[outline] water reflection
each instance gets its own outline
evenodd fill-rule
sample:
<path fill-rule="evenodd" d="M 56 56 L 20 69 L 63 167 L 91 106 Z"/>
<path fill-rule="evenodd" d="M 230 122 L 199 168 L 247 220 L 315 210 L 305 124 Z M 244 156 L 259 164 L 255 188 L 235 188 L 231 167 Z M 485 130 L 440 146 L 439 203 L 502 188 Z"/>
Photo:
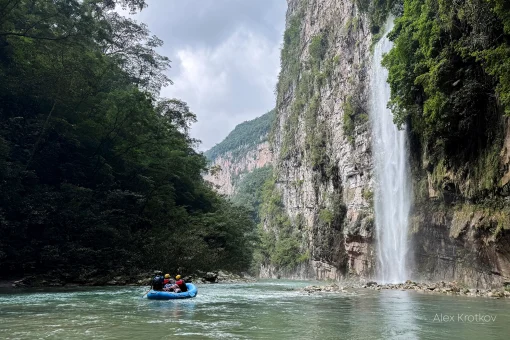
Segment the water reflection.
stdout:
<path fill-rule="evenodd" d="M 379 314 L 382 315 L 383 323 L 380 325 L 383 338 L 388 339 L 401 339 L 406 340 L 419 339 L 419 328 L 416 317 L 419 310 L 419 303 L 416 299 L 416 294 L 405 291 L 387 291 L 379 295 Z"/>

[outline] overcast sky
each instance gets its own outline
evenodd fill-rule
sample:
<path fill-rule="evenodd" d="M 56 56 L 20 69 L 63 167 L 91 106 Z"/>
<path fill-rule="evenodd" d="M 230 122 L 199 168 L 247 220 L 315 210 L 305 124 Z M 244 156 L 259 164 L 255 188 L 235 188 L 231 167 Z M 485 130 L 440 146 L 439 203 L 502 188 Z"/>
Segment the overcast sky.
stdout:
<path fill-rule="evenodd" d="M 285 22 L 286 0 L 148 0 L 149 7 L 135 16 L 136 20 L 146 23 L 151 31 L 165 42 L 163 49 L 158 51 L 172 60 L 172 69 L 167 73 L 174 83 L 163 89 L 161 95 L 170 98 L 178 98 L 188 103 L 192 111 L 197 115 L 198 121 L 192 128 L 191 133 L 193 137 L 202 140 L 199 150 L 204 151 L 218 143 L 239 123 L 260 116 L 274 107 L 275 103 L 274 90 L 279 69 L 279 58 Z"/>

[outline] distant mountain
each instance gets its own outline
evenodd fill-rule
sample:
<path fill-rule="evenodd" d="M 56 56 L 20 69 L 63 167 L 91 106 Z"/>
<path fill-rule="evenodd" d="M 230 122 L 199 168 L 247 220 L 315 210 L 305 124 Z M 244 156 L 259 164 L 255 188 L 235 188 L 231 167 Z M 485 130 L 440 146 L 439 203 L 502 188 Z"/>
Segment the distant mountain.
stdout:
<path fill-rule="evenodd" d="M 249 121 L 246 121 L 236 126 L 234 129 L 224 140 L 207 151 L 203 154 L 211 161 L 214 161 L 218 157 L 230 154 L 233 159 L 245 155 L 249 150 L 253 150 L 256 146 L 266 141 L 270 130 L 275 118 L 275 111 L 272 110 L 267 113 L 259 117 Z"/>
<path fill-rule="evenodd" d="M 275 112 L 272 110 L 262 116 L 239 124 L 234 129 L 223 141 L 204 153 L 207 158 L 210 162 L 210 172 L 203 177 L 213 184 L 217 191 L 228 196 L 232 196 L 236 193 L 236 188 L 244 178 L 246 174 L 250 173 L 256 169 L 262 168 L 272 164 L 273 156 L 269 147 L 268 136 L 275 118 Z"/>

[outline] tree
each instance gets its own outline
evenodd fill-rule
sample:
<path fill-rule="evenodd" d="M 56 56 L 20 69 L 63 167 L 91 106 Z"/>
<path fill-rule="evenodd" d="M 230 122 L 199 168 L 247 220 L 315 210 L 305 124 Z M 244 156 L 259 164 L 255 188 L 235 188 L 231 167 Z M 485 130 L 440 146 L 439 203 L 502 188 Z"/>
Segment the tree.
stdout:
<path fill-rule="evenodd" d="M 175 271 L 179 267 L 191 270 L 233 269 L 240 270 L 248 267 L 252 246 L 249 213 L 233 207 L 209 188 L 202 177 L 208 162 L 194 148 L 197 141 L 189 136 L 189 128 L 196 118 L 185 102 L 158 98 L 160 88 L 170 82 L 164 73 L 170 61 L 154 51 L 162 42 L 151 36 L 146 27 L 112 12 L 116 4 L 137 11 L 145 6 L 145 1 L 77 1 L 7 0 L 0 3 L 0 188 L 0 271 L 2 276 L 33 274 L 48 275 L 67 281 L 84 282 L 100 278 L 104 284 L 112 273 L 132 274 L 159 266 Z M 197 261 L 207 254 L 216 254 L 207 261 Z"/>

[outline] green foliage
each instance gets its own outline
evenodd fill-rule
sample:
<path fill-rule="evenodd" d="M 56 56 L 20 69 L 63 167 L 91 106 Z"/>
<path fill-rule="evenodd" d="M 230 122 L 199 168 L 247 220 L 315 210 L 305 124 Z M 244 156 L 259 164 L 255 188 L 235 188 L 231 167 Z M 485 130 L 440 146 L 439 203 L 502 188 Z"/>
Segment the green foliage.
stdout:
<path fill-rule="evenodd" d="M 119 3 L 133 10 L 145 4 L 142 0 L 102 1 L 21 1 L 10 2 L 0 17 L 0 189 L 0 272 L 2 277 L 30 274 L 51 275 L 68 281 L 85 282 L 91 278 L 121 273 L 126 275 L 153 268 L 165 268 L 170 271 L 185 271 L 218 269 L 243 270 L 249 267 L 256 241 L 255 226 L 248 211 L 221 198 L 208 187 L 201 176 L 206 167 L 206 159 L 194 150 L 196 143 L 187 133 L 196 118 L 184 102 L 156 97 L 160 88 L 169 82 L 164 73 L 170 61 L 154 51 L 162 42 L 149 34 L 146 27 L 118 15 L 111 6 Z"/>
<path fill-rule="evenodd" d="M 302 240 L 299 231 L 302 227 L 303 220 L 298 218 L 292 223 L 285 210 L 282 201 L 281 195 L 276 187 L 275 178 L 273 177 L 267 180 L 263 187 L 262 202 L 260 213 L 261 221 L 259 227 L 261 243 L 260 250 L 260 257 L 261 263 L 266 265 L 270 264 L 275 266 L 278 269 L 293 269 L 300 263 L 305 261 L 310 257 L 302 252 L 301 244 Z"/>
<path fill-rule="evenodd" d="M 474 216 L 478 216 L 475 227 L 481 229 L 489 230 L 496 239 L 502 233 L 510 229 L 510 216 L 508 202 L 494 200 L 489 203 L 473 204 L 464 204 L 456 206 L 454 213 L 452 222 L 453 230 L 457 232 L 461 230 L 473 220 Z"/>
<path fill-rule="evenodd" d="M 296 142 L 296 138 L 299 134 L 300 122 L 304 120 L 306 157 L 315 168 L 323 167 L 329 162 L 329 158 L 326 154 L 327 124 L 318 124 L 317 119 L 320 107 L 320 92 L 322 87 L 326 85 L 333 75 L 334 66 L 339 63 L 339 56 L 327 58 L 328 47 L 331 36 L 329 30 L 312 37 L 308 48 L 309 58 L 302 66 L 300 58 L 302 52 L 300 46 L 301 23 L 304 15 L 303 5 L 295 13 L 289 21 L 284 37 L 284 45 L 281 56 L 281 68 L 277 90 L 277 107 L 289 104 L 283 102 L 292 86 L 294 90 L 294 95 L 289 114 L 284 121 L 281 149 L 279 154 L 282 159 L 288 159 L 299 152 Z"/>
<path fill-rule="evenodd" d="M 496 92 L 498 95 L 500 103 L 503 105 L 506 115 L 510 115 L 510 74 L 508 71 L 510 68 L 510 45 L 506 43 L 491 49 L 482 51 L 476 55 L 482 60 L 487 73 L 497 78 L 499 82 L 496 88 Z"/>
<path fill-rule="evenodd" d="M 260 206 L 262 202 L 262 192 L 265 182 L 270 178 L 272 178 L 273 168 L 271 165 L 255 169 L 251 172 L 245 174 L 240 182 L 238 183 L 235 194 L 232 196 L 231 200 L 235 205 L 242 206 L 248 209 L 252 214 L 253 219 L 256 223 L 260 222 L 259 214 Z"/>
<path fill-rule="evenodd" d="M 313 37 L 310 43 L 309 48 L 310 60 L 313 66 L 317 69 L 320 67 L 320 63 L 323 61 L 327 51 L 328 46 L 328 42 L 326 37 L 324 34 L 320 34 Z"/>
<path fill-rule="evenodd" d="M 319 213 L 319 220 L 324 223 L 327 224 L 331 224 L 334 218 L 334 216 L 333 212 L 328 209 L 321 209 Z"/>
<path fill-rule="evenodd" d="M 372 190 L 364 188 L 362 192 L 362 197 L 368 202 L 372 205 L 373 205 L 374 197 L 374 192 Z"/>
<path fill-rule="evenodd" d="M 268 134 L 275 119 L 275 111 L 272 110 L 263 115 L 250 121 L 243 122 L 235 127 L 234 129 L 221 143 L 217 144 L 209 150 L 204 153 L 208 160 L 213 161 L 218 157 L 227 153 L 231 152 L 234 159 L 246 153 L 246 151 L 261 143 L 266 141 Z"/>
<path fill-rule="evenodd" d="M 359 32 L 358 31 L 360 22 L 358 17 L 349 17 L 349 18 L 346 23 L 344 28 L 344 32 L 346 35 Z"/>
<path fill-rule="evenodd" d="M 393 111 L 395 122 L 400 125 L 405 123 L 411 126 L 415 148 L 426 148 L 434 166 L 438 166 L 444 159 L 453 170 L 466 161 L 473 164 L 466 175 L 477 189 L 471 190 L 472 194 L 493 187 L 499 172 L 488 149 L 492 144 L 498 144 L 502 133 L 501 107 L 508 113 L 510 102 L 510 79 L 508 72 L 510 65 L 510 44 L 508 2 L 495 0 L 486 1 L 472 0 L 457 2 L 442 0 L 406 0 L 402 17 L 396 19 L 395 27 L 390 36 L 395 46 L 385 57 L 383 63 L 389 70 L 389 81 L 391 88 L 391 99 L 389 104 Z M 489 172 L 492 178 L 486 178 Z"/>
<path fill-rule="evenodd" d="M 296 143 L 295 139 L 298 134 L 298 129 L 300 118 L 304 116 L 304 126 L 306 134 L 305 143 L 305 147 L 308 151 L 307 156 L 312 165 L 316 168 L 323 165 L 328 162 L 329 158 L 326 154 L 327 128 L 326 124 L 318 124 L 317 117 L 320 107 L 320 93 L 321 89 L 332 76 L 334 67 L 338 62 L 338 57 L 325 60 L 329 36 L 325 32 L 312 38 L 309 48 L 310 59 L 306 68 L 302 70 L 299 79 L 296 80 L 297 88 L 294 99 L 291 106 L 291 112 L 285 123 L 284 136 L 281 155 L 283 159 L 291 156 L 292 152 L 296 150 Z"/>
<path fill-rule="evenodd" d="M 302 8 L 292 15 L 288 22 L 287 27 L 284 33 L 284 43 L 280 56 L 281 67 L 276 87 L 277 103 L 277 111 L 282 105 L 286 97 L 287 99 L 290 89 L 296 86 L 299 78 L 301 66 L 300 58 L 301 30 L 301 22 L 304 15 L 304 11 Z M 284 132 L 280 153 L 280 157 L 285 158 L 289 158 L 294 148 L 299 118 L 299 111 L 305 103 L 301 101 L 297 100 L 293 105 L 290 115 L 285 121 Z M 270 134 L 270 139 L 273 140 L 276 133 L 275 129 L 280 124 L 273 124 L 273 128 Z"/>
<path fill-rule="evenodd" d="M 356 126 L 367 122 L 369 118 L 367 113 L 363 110 L 362 105 L 356 102 L 353 98 L 353 96 L 349 96 L 343 104 L 343 130 L 348 141 L 353 145 L 355 140 L 354 135 Z"/>
<path fill-rule="evenodd" d="M 369 18 L 370 28 L 371 31 L 377 39 L 381 37 L 377 35 L 381 32 L 382 28 L 388 17 L 391 14 L 398 16 L 402 14 L 402 6 L 405 0 L 356 0 L 356 5 L 360 11 L 367 14 Z"/>
<path fill-rule="evenodd" d="M 284 44 L 281 53 L 280 62 L 281 60 L 281 68 L 276 88 L 277 96 L 277 108 L 282 103 L 288 92 L 297 80 L 301 66 L 299 56 L 300 58 L 301 28 L 301 22 L 304 15 L 303 10 L 300 10 L 291 17 L 284 33 Z"/>
<path fill-rule="evenodd" d="M 333 196 L 329 198 L 329 208 L 323 208 L 319 211 L 317 224 L 314 228 L 314 236 L 313 240 L 314 244 L 314 259 L 322 260 L 334 264 L 337 268 L 342 269 L 346 267 L 347 258 L 344 249 L 338 246 L 344 241 L 343 229 L 347 208 L 342 201 L 341 193 L 336 192 Z M 323 200 L 327 201 L 326 194 Z"/>

